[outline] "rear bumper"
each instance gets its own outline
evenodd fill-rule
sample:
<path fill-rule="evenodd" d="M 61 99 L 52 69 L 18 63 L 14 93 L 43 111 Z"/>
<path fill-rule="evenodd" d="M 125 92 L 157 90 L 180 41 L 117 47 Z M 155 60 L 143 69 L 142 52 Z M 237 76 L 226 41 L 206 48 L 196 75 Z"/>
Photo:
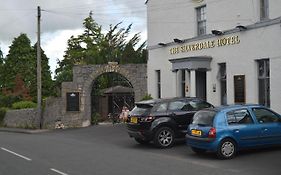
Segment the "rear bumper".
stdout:
<path fill-rule="evenodd" d="M 203 138 L 192 136 L 191 136 L 187 134 L 186 137 L 186 144 L 192 147 L 198 148 L 214 152 L 217 150 L 218 144 L 218 143 L 215 138 Z"/>
<path fill-rule="evenodd" d="M 130 137 L 138 138 L 146 140 L 152 140 L 153 136 L 153 132 L 150 129 L 150 125 L 146 125 L 132 124 L 127 124 L 127 131 Z"/>
<path fill-rule="evenodd" d="M 134 131 L 129 131 L 128 129 L 128 133 L 130 137 L 139 138 L 145 140 L 151 140 L 152 138 L 152 134 L 147 133 L 149 132 Z"/>

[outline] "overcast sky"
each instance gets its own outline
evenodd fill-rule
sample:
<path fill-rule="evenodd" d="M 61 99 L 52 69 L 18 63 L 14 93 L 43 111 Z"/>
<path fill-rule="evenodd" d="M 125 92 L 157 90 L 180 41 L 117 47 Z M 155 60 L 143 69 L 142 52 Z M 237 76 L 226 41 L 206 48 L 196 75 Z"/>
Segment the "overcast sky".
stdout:
<path fill-rule="evenodd" d="M 42 10 L 41 23 L 41 45 L 49 59 L 50 57 L 49 64 L 53 73 L 58 59 L 62 60 L 66 47 L 67 40 L 73 35 L 79 35 L 82 31 L 82 21 L 88 16 L 90 11 L 93 11 L 93 17 L 98 24 L 102 25 L 104 30 L 108 29 L 110 24 L 114 25 L 121 21 L 123 22 L 122 26 L 124 27 L 133 22 L 132 34 L 140 32 L 144 41 L 146 38 L 146 11 L 145 0 L 0 0 L 0 47 L 4 54 L 4 55 L 8 54 L 9 47 L 13 39 L 21 33 L 26 33 L 31 40 L 33 45 L 37 39 L 36 35 L 37 29 L 37 6 L 40 6 Z"/>

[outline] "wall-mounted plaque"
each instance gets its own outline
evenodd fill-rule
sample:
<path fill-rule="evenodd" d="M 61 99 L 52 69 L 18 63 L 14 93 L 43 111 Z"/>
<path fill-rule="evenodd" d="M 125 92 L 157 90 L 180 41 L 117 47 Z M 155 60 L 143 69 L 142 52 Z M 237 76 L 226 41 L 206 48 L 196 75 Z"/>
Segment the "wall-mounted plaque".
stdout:
<path fill-rule="evenodd" d="M 69 92 L 67 93 L 66 94 L 66 110 L 69 111 L 79 111 L 79 93 L 77 92 Z"/>
<path fill-rule="evenodd" d="M 234 102 L 237 103 L 244 103 L 246 102 L 245 97 L 245 75 L 235 75 L 234 78 Z"/>

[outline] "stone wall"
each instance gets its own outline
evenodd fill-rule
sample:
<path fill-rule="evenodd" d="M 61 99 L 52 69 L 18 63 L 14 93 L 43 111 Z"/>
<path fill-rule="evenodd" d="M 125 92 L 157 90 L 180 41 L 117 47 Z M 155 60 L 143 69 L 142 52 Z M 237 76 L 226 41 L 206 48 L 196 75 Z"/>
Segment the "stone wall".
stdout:
<path fill-rule="evenodd" d="M 147 74 L 146 72 L 147 68 L 147 64 L 133 64 L 119 65 L 116 63 L 109 64 L 99 65 L 75 66 L 73 69 L 73 82 L 62 82 L 61 97 L 55 98 L 47 98 L 45 106 L 43 112 L 43 127 L 49 129 L 56 128 L 58 123 L 63 124 L 64 128 L 73 127 L 83 127 L 91 125 L 91 98 L 92 86 L 95 79 L 99 76 L 105 73 L 115 72 L 120 74 L 126 78 L 132 85 L 134 89 L 135 101 L 139 101 L 147 92 Z M 24 109 L 22 110 L 12 110 L 7 112 L 4 120 L 6 125 L 9 127 L 21 127 L 25 128 L 27 127 L 36 128 L 40 128 L 40 120 L 36 115 L 37 113 L 35 109 Z M 72 92 L 79 93 L 79 111 L 66 111 L 66 93 L 74 93 Z"/>
<path fill-rule="evenodd" d="M 62 98 L 58 98 L 50 97 L 52 98 L 47 98 L 46 101 L 44 110 L 43 115 L 43 127 L 46 128 L 55 128 L 55 125 L 57 121 L 62 121 L 63 119 L 62 112 L 61 114 L 62 102 Z"/>
<path fill-rule="evenodd" d="M 8 127 L 12 127 L 27 128 L 40 128 L 40 120 L 37 116 L 37 110 L 35 109 L 22 109 L 20 110 L 8 110 L 5 116 L 4 121 L 4 125 Z"/>

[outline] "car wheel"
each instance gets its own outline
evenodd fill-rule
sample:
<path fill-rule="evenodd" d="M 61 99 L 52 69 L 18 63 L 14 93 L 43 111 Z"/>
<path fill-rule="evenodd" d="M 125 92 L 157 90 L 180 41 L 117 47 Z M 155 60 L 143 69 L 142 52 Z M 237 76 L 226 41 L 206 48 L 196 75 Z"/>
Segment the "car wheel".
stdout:
<path fill-rule="evenodd" d="M 151 141 L 147 140 L 138 138 L 134 138 L 136 139 L 134 140 L 140 144 L 147 144 Z"/>
<path fill-rule="evenodd" d="M 167 127 L 162 127 L 158 129 L 155 134 L 154 139 L 154 143 L 157 147 L 164 148 L 172 147 L 174 143 L 174 140 L 175 136 L 174 132 L 171 128 Z"/>
<path fill-rule="evenodd" d="M 224 139 L 224 141 L 223 139 L 219 145 L 217 152 L 217 154 L 218 158 L 223 159 L 230 159 L 234 157 L 236 153 L 236 143 L 231 139 Z"/>
<path fill-rule="evenodd" d="M 206 152 L 206 150 L 194 147 L 191 147 L 192 151 L 198 154 L 202 154 Z"/>

